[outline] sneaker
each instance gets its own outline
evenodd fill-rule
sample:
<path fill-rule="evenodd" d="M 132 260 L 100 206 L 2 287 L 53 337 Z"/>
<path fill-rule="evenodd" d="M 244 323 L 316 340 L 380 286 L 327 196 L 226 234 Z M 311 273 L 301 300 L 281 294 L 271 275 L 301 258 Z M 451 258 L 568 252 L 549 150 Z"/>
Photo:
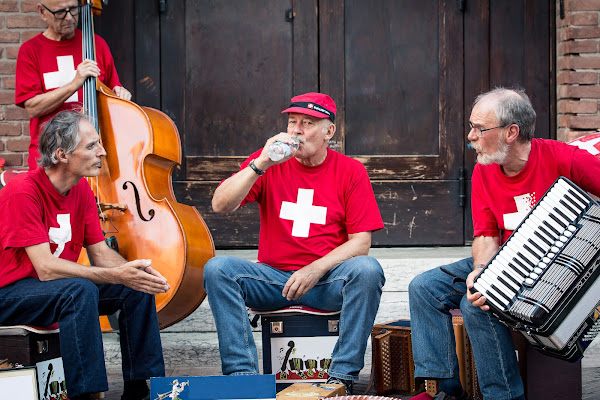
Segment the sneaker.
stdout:
<path fill-rule="evenodd" d="M 345 389 L 347 395 L 352 395 L 353 384 L 353 380 L 346 380 L 332 376 L 328 376 L 328 378 L 326 382 L 326 384 L 340 384 L 344 385 Z"/>

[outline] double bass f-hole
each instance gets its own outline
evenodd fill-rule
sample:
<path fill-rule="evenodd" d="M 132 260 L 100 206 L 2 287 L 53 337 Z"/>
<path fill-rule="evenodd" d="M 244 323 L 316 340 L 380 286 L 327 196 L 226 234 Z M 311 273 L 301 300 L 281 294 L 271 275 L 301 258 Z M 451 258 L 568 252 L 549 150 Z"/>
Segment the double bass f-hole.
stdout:
<path fill-rule="evenodd" d="M 146 219 L 142 214 L 142 213 L 139 194 L 138 190 L 134 183 L 130 181 L 126 181 L 123 185 L 123 189 L 126 190 L 128 189 L 128 184 L 132 184 L 131 185 L 134 191 L 136 206 L 138 214 L 138 215 L 143 221 L 147 222 L 153 219 L 155 215 L 155 210 L 151 209 L 148 211 L 149 219 Z"/>

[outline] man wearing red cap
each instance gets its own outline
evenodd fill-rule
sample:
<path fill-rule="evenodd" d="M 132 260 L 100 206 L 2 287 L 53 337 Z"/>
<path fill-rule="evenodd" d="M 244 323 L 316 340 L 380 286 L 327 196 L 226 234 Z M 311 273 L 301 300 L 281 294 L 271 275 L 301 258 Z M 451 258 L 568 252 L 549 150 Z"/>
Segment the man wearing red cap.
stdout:
<path fill-rule="evenodd" d="M 384 227 L 366 170 L 361 163 L 328 148 L 328 141 L 334 136 L 336 105 L 329 96 L 319 93 L 308 93 L 292 98 L 292 105 L 281 113 L 289 113 L 287 131 L 268 139 L 263 149 L 256 151 L 242 165 L 238 172 L 221 183 L 215 192 L 212 202 L 214 212 L 228 214 L 250 202 L 259 202 L 261 224 L 259 240 L 258 263 L 227 256 L 215 257 L 206 264 L 204 270 L 204 284 L 216 324 L 224 374 L 258 374 L 259 362 L 247 314 L 246 307 L 262 310 L 272 310 L 294 305 L 301 305 L 326 310 L 341 310 L 338 342 L 333 351 L 328 383 L 344 383 L 349 389 L 363 367 L 366 345 L 376 315 L 385 278 L 381 267 L 375 259 L 368 256 L 373 231 Z M 278 161 L 269 159 L 267 149 L 276 142 L 300 146 Z"/>

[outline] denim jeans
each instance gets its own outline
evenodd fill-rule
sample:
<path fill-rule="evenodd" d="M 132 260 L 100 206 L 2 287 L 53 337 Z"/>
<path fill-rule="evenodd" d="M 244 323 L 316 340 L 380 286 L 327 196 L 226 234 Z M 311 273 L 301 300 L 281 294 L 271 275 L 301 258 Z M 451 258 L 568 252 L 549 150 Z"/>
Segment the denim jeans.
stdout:
<path fill-rule="evenodd" d="M 259 362 L 246 307 L 261 310 L 272 310 L 293 305 L 302 305 L 330 311 L 341 310 L 339 325 L 339 337 L 333 351 L 329 375 L 346 380 L 356 380 L 360 371 L 364 365 L 364 355 L 367 343 L 379 305 L 383 285 L 385 280 L 382 268 L 374 258 L 367 256 L 358 256 L 342 262 L 323 276 L 316 285 L 300 299 L 288 301 L 282 294 L 283 287 L 294 271 L 282 271 L 267 265 L 229 256 L 221 256 L 210 259 L 204 268 L 204 285 L 215 321 L 218 335 L 223 374 L 259 374 Z"/>
<path fill-rule="evenodd" d="M 459 371 L 454 333 L 450 310 L 460 308 L 473 351 L 481 390 L 485 400 L 506 400 L 518 398 L 523 395 L 524 390 L 510 330 L 489 312 L 473 306 L 466 298 L 466 285 L 464 281 L 472 270 L 473 258 L 469 258 L 424 272 L 413 279 L 409 286 L 409 297 L 411 320 L 411 331 L 416 377 L 429 378 L 446 378 L 459 379 Z"/>
<path fill-rule="evenodd" d="M 79 278 L 68 278 L 42 282 L 38 279 L 26 278 L 0 289 L 0 325 L 15 325 L 22 324 L 46 326 L 58 321 L 60 330 L 59 337 L 67 388 L 69 397 L 108 390 L 99 315 L 110 314 L 120 310 L 119 325 L 123 375 L 125 381 L 147 379 L 153 376 L 164 376 L 165 371 L 155 305 L 154 296 L 133 290 L 122 285 L 95 284 L 87 279 Z"/>

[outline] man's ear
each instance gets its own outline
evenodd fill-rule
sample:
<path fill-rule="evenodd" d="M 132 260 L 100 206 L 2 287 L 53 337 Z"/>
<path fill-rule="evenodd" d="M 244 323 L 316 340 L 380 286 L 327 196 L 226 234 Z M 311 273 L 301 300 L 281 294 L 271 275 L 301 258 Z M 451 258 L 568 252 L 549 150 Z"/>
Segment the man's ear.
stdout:
<path fill-rule="evenodd" d="M 506 142 L 510 144 L 511 143 L 517 140 L 518 140 L 519 136 L 520 130 L 519 126 L 515 124 L 512 124 L 507 127 Z"/>
<path fill-rule="evenodd" d="M 45 15 L 43 7 L 41 3 L 38 3 L 37 6 L 38 12 L 41 18 L 42 18 L 47 24 L 48 22 L 46 18 L 46 13 Z"/>
<path fill-rule="evenodd" d="M 326 139 L 329 140 L 334 136 L 336 129 L 336 128 L 335 124 L 331 124 L 327 129 L 325 136 Z"/>
<path fill-rule="evenodd" d="M 67 155 L 64 149 L 62 148 L 58 148 L 55 153 L 56 159 L 58 162 L 59 163 L 68 163 Z"/>

